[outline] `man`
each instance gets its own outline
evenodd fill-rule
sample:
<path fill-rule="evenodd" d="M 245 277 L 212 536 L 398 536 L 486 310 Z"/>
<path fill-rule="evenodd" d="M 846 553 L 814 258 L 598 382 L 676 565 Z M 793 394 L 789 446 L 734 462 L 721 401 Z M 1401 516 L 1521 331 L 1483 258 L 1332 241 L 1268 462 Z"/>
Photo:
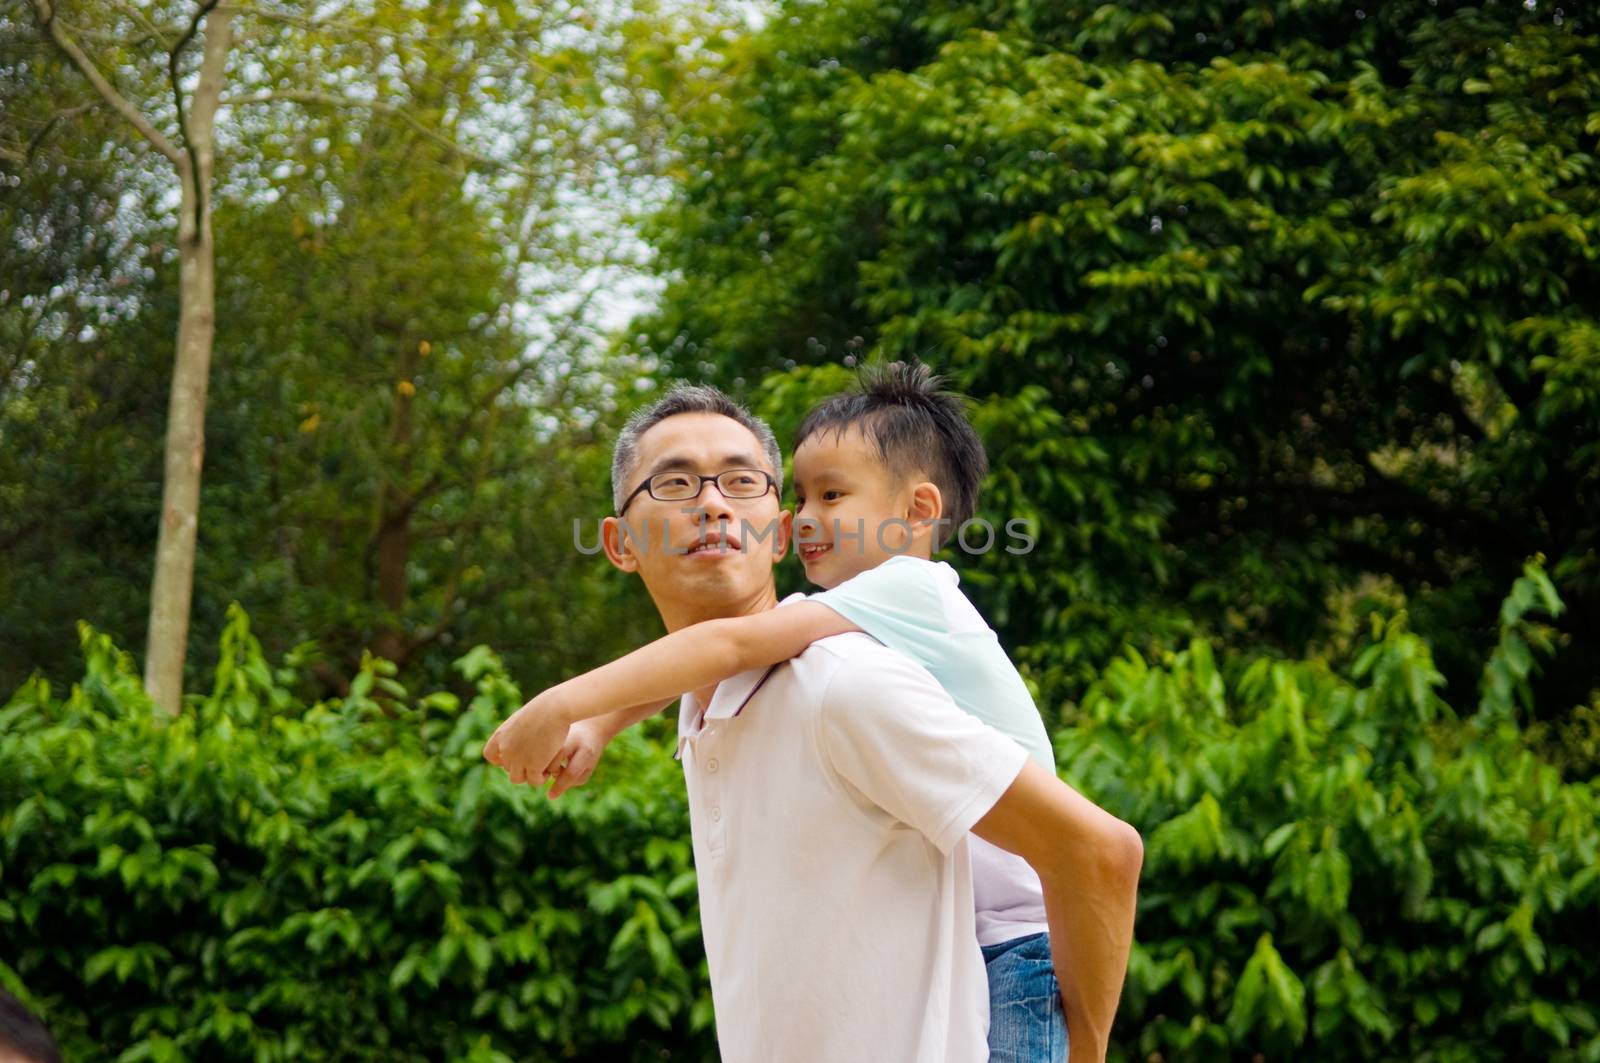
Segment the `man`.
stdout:
<path fill-rule="evenodd" d="M 822 639 L 786 663 L 683 696 L 680 735 L 720 1048 L 726 1060 L 979 1060 L 985 1058 L 988 989 L 976 937 L 966 838 L 969 831 L 1026 859 L 1043 883 L 1074 1060 L 1102 1059 L 1126 964 L 1142 846 L 1134 830 L 1095 807 L 1034 763 L 1012 742 L 961 712 L 923 668 L 860 633 Z M 603 539 L 611 563 L 642 578 L 670 632 L 709 619 L 750 614 L 776 606 L 771 566 L 787 547 L 792 515 L 780 511 L 781 459 L 769 429 L 715 389 L 684 387 L 632 418 L 617 444 L 612 480 L 618 516 L 605 521 Z M 667 470 L 700 478 L 698 496 L 662 501 L 644 484 Z M 726 478 L 727 494 L 717 477 L 736 469 L 760 473 Z"/>
<path fill-rule="evenodd" d="M 15 998 L 4 990 L 0 990 L 0 1063 L 61 1063 L 62 1057 L 54 1039 L 46 1027 Z"/>

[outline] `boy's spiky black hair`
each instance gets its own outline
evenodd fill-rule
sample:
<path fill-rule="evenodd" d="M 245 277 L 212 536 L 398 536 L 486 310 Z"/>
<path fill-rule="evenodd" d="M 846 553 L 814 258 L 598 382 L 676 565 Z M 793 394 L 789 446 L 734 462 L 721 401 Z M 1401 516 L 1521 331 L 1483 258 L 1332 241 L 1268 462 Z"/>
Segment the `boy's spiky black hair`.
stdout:
<path fill-rule="evenodd" d="M 951 524 L 937 526 L 933 543 L 937 549 L 976 512 L 980 485 L 989 468 L 984 446 L 966 417 L 967 399 L 944 388 L 942 379 L 919 361 L 870 364 L 862 369 L 856 389 L 827 398 L 807 414 L 793 443 L 796 449 L 813 434 L 839 434 L 856 427 L 874 444 L 881 458 L 896 476 L 909 476 L 921 471 L 940 489 L 944 516 Z"/>

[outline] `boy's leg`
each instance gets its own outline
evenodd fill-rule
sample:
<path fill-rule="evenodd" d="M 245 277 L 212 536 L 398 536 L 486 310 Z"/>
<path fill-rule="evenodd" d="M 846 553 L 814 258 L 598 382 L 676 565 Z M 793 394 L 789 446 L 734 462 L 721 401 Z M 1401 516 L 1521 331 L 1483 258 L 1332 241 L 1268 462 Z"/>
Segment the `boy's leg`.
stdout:
<path fill-rule="evenodd" d="M 1067 1056 L 1067 1032 L 1059 985 L 1052 966 L 1048 934 L 1039 934 L 983 947 L 990 989 L 990 1016 L 989 1039 L 991 1063 L 1065 1063 Z"/>

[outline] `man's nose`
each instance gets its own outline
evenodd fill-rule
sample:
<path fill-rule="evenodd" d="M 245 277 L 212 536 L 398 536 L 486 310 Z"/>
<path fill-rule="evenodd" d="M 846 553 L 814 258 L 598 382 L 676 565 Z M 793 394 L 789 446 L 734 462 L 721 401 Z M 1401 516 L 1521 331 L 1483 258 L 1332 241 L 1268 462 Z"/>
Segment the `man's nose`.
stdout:
<path fill-rule="evenodd" d="M 707 520 L 714 522 L 727 521 L 731 522 L 733 515 L 731 504 L 714 479 L 707 478 L 701 485 L 701 491 L 695 500 L 697 507 L 707 513 Z M 707 492 L 707 488 L 714 489 Z"/>

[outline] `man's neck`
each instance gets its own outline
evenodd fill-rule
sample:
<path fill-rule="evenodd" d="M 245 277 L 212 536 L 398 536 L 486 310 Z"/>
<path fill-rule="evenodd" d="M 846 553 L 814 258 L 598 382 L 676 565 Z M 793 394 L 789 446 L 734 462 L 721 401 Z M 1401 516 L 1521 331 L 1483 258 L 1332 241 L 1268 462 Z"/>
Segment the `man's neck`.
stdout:
<path fill-rule="evenodd" d="M 754 615 L 775 607 L 777 603 L 775 585 L 769 581 L 748 598 L 666 604 L 660 602 L 656 603 L 667 631 L 671 633 L 704 621 Z M 702 706 L 708 704 L 715 692 L 716 684 L 691 692 Z"/>
<path fill-rule="evenodd" d="M 657 601 L 658 610 L 669 633 L 709 620 L 755 615 L 775 607 L 777 603 L 775 587 L 769 582 L 761 590 L 744 599 L 675 603 L 669 606 Z"/>

